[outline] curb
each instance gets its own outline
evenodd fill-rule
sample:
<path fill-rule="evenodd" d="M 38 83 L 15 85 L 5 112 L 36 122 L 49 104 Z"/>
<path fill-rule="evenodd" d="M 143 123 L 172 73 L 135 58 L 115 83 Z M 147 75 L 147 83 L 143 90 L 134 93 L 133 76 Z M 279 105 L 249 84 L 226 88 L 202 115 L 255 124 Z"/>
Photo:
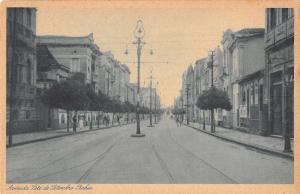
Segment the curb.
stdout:
<path fill-rule="evenodd" d="M 32 143 L 34 143 L 38 142 L 52 139 L 62 137 L 68 136 L 75 135 L 83 133 L 95 131 L 99 130 L 108 129 L 114 127 L 123 126 L 133 124 L 135 123 L 127 123 L 129 124 L 125 123 L 127 124 L 115 125 L 106 127 L 102 127 L 94 129 L 92 129 L 76 132 L 77 133 L 70 132 L 65 134 L 52 136 L 44 138 L 37 139 L 21 142 L 13 144 L 10 146 L 6 145 L 6 148 L 8 148 L 24 145 Z"/>
<path fill-rule="evenodd" d="M 272 149 L 267 147 L 255 144 L 246 143 L 236 139 L 227 137 L 220 135 L 212 133 L 209 132 L 196 127 L 184 124 L 186 126 L 192 128 L 196 130 L 207 134 L 221 139 L 227 141 L 241 145 L 247 147 L 255 149 L 261 151 L 265 152 L 281 157 L 295 161 L 294 160 L 294 155 L 292 154 L 281 152 L 277 150 Z"/>

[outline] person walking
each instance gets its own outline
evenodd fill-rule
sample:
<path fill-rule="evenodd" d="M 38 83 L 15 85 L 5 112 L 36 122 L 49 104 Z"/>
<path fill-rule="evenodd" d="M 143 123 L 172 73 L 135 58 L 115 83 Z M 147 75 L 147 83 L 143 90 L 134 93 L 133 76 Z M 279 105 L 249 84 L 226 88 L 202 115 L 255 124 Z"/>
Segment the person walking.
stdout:
<path fill-rule="evenodd" d="M 180 118 L 180 122 L 179 120 L 180 127 L 181 127 L 183 120 L 183 116 L 181 114 Z"/>
<path fill-rule="evenodd" d="M 177 128 L 179 125 L 179 118 L 180 117 L 176 116 L 176 120 Z"/>
<path fill-rule="evenodd" d="M 73 131 L 75 134 L 76 130 L 77 120 L 76 115 L 74 115 L 72 121 L 73 119 Z"/>

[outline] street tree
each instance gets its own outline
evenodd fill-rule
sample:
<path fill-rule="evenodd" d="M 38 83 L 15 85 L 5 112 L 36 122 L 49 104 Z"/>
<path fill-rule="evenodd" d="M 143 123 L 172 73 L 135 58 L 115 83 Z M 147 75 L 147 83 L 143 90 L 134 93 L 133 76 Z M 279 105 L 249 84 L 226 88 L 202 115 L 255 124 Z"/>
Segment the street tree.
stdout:
<path fill-rule="evenodd" d="M 70 111 L 75 111 L 75 118 L 77 118 L 77 112 L 80 110 L 85 110 L 89 102 L 89 99 L 86 94 L 86 89 L 84 84 L 81 79 L 76 79 L 81 76 L 77 75 L 78 76 L 78 77 L 72 77 L 70 79 L 54 84 L 52 87 L 45 91 L 41 98 L 41 101 L 47 106 L 52 108 L 56 108 L 65 109 L 67 112 L 67 129 L 69 132 L 69 119 Z M 73 122 L 73 132 L 76 132 L 76 122 Z"/>
<path fill-rule="evenodd" d="M 90 129 L 92 129 L 93 123 L 93 111 L 98 111 L 100 108 L 100 104 L 98 96 L 94 90 L 94 88 L 91 84 L 87 84 L 86 87 L 86 94 L 89 100 L 88 99 L 88 104 L 87 108 L 90 112 L 91 116 L 90 125 Z"/>
<path fill-rule="evenodd" d="M 211 87 L 210 89 L 203 91 L 203 93 L 198 97 L 197 102 L 196 104 L 199 109 L 204 110 L 209 110 L 214 111 L 214 109 L 224 109 L 228 111 L 232 109 L 232 106 L 227 93 L 224 91 L 220 90 L 215 87 Z M 212 125 L 211 131 L 212 133 L 215 132 L 214 125 L 214 118 L 212 118 L 211 121 L 211 127 Z"/>

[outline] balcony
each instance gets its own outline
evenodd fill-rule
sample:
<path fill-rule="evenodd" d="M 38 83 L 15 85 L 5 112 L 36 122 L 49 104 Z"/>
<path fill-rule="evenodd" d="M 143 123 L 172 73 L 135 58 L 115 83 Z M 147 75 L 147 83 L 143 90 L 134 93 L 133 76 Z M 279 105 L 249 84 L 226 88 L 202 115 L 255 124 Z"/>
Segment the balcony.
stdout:
<path fill-rule="evenodd" d="M 21 24 L 17 24 L 16 28 L 17 34 L 17 39 L 28 46 L 32 48 L 34 48 L 34 44 L 35 36 L 31 30 L 29 30 Z"/>
<path fill-rule="evenodd" d="M 291 17 L 286 21 L 281 24 L 278 25 L 273 29 L 269 31 L 265 34 L 265 41 L 266 47 L 268 47 L 275 44 L 280 41 L 284 40 L 294 35 L 294 17 Z"/>

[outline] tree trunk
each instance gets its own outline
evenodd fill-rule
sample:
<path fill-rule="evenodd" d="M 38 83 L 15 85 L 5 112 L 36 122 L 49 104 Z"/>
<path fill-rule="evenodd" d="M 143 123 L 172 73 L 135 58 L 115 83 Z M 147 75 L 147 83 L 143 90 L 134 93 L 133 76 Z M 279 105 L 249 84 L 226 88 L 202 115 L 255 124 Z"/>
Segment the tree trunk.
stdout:
<path fill-rule="evenodd" d="M 97 117 L 98 128 L 100 128 L 100 112 L 98 110 L 98 119 Z"/>
<path fill-rule="evenodd" d="M 70 118 L 70 112 L 71 111 L 67 110 L 67 132 L 69 132 Z"/>
<path fill-rule="evenodd" d="M 211 109 L 211 133 L 214 133 L 214 109 Z"/>
<path fill-rule="evenodd" d="M 75 133 L 76 132 L 77 118 L 77 109 L 75 112 L 75 116 L 74 114 L 75 119 L 73 119 L 73 132 Z"/>
<path fill-rule="evenodd" d="M 90 129 L 92 129 L 93 122 L 92 124 L 93 116 L 92 111 L 90 112 L 91 114 L 90 120 L 91 118 L 90 123 Z"/>

